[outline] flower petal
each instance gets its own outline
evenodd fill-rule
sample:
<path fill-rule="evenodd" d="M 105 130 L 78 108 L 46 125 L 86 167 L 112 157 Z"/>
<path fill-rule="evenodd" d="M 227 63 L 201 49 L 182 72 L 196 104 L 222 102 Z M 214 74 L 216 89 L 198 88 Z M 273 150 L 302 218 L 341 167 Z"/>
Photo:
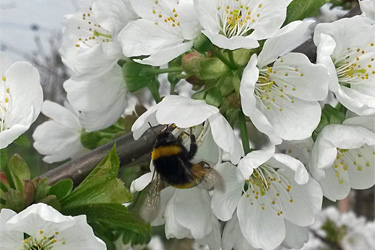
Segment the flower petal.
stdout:
<path fill-rule="evenodd" d="M 301 249 L 305 243 L 309 240 L 309 236 L 307 227 L 300 227 L 288 221 L 285 221 L 286 232 L 286 236 L 282 244 L 282 246 L 283 246 L 289 249 Z"/>
<path fill-rule="evenodd" d="M 243 195 L 240 200 L 237 210 L 237 214 L 241 231 L 246 240 L 255 248 L 262 248 L 266 250 L 270 250 L 275 248 L 282 243 L 285 237 L 285 225 L 284 220 L 282 216 L 278 216 L 270 206 L 268 201 L 262 199 L 268 199 L 264 196 L 260 196 L 259 199 L 253 200 L 253 205 L 251 205 L 246 195 Z"/>
<path fill-rule="evenodd" d="M 223 163 L 215 166 L 214 169 L 218 171 L 222 177 L 224 188 L 223 190 L 215 189 L 213 193 L 211 204 L 211 208 L 213 209 L 213 213 L 217 216 L 217 218 L 223 221 L 227 221 L 232 218 L 233 213 L 236 208 L 241 196 L 244 183 L 237 181 L 236 172 L 236 167 L 230 163 Z"/>
<path fill-rule="evenodd" d="M 299 184 L 305 184 L 309 181 L 309 176 L 307 170 L 306 170 L 304 165 L 298 160 L 288 155 L 278 153 L 274 153 L 273 159 L 272 163 L 268 163 L 271 165 L 276 168 L 291 170 L 294 172 L 294 181 Z"/>
<path fill-rule="evenodd" d="M 256 48 L 260 45 L 259 44 L 256 39 L 253 38 L 248 36 L 244 37 L 240 36 L 236 36 L 229 38 L 228 38 L 221 34 L 213 33 L 209 31 L 203 29 L 202 33 L 208 37 L 212 43 L 221 48 L 226 49 L 233 50 L 241 48 L 249 49 Z"/>

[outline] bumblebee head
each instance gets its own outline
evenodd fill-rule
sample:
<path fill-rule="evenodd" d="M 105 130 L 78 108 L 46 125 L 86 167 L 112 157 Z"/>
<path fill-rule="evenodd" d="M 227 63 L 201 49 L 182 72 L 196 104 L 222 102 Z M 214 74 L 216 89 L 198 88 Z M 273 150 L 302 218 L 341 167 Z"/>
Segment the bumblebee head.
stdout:
<path fill-rule="evenodd" d="M 159 146 L 175 145 L 177 143 L 177 139 L 175 137 L 172 133 L 168 131 L 165 131 L 163 132 L 157 136 L 154 148 L 161 147 Z"/>

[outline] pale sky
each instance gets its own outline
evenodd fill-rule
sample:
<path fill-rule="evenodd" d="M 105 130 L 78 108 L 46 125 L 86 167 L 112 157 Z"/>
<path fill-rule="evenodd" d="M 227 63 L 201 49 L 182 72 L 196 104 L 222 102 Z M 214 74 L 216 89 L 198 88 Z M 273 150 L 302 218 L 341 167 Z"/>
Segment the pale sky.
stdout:
<path fill-rule="evenodd" d="M 1 47 L 6 47 L 5 54 L 14 60 L 20 60 L 24 59 L 16 54 L 19 53 L 30 53 L 37 49 L 34 39 L 36 33 L 40 35 L 47 48 L 48 40 L 52 33 L 61 32 L 63 17 L 64 15 L 74 13 L 78 5 L 76 0 L 0 0 L 0 43 Z M 39 28 L 35 31 L 31 30 L 33 26 Z M 19 52 L 14 53 L 15 49 Z"/>

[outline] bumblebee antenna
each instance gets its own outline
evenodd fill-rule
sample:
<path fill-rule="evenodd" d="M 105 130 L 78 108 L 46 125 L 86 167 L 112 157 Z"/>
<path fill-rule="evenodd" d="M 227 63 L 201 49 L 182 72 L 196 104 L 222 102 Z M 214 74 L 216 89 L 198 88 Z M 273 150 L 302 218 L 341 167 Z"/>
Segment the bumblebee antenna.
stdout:
<path fill-rule="evenodd" d="M 152 131 L 156 134 L 156 133 L 153 128 L 150 122 L 148 122 L 149 125 Z"/>

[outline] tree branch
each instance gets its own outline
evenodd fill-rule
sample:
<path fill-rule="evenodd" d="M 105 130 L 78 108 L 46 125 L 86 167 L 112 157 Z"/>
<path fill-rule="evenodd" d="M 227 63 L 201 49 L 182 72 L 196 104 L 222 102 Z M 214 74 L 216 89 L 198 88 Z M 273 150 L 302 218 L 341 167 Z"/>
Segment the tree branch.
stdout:
<path fill-rule="evenodd" d="M 117 154 L 119 154 L 121 166 L 123 166 L 135 161 L 140 157 L 151 152 L 157 135 L 164 126 L 160 126 L 152 129 L 156 132 L 153 132 L 150 128 L 139 140 L 135 141 L 132 133 L 119 138 L 115 141 L 93 150 L 86 155 L 78 159 L 66 163 L 56 168 L 45 173 L 40 177 L 47 177 L 50 184 L 53 184 L 63 179 L 71 178 L 75 185 L 79 184 L 90 172 L 105 156 L 112 147 L 115 142 L 117 146 Z M 300 52 L 305 54 L 314 63 L 316 59 L 316 48 L 311 38 L 293 51 L 296 52 Z M 353 9 L 346 15 L 343 17 L 351 17 L 355 15 L 362 14 L 358 5 L 357 7 Z"/>
<path fill-rule="evenodd" d="M 161 131 L 164 126 L 153 127 L 153 132 L 150 128 L 139 140 L 133 140 L 133 133 L 130 133 L 115 140 L 115 141 L 102 146 L 91 151 L 82 157 L 68 162 L 60 166 L 45 173 L 40 177 L 47 177 L 49 184 L 54 184 L 63 179 L 71 178 L 75 185 L 79 184 L 93 169 L 107 154 L 116 142 L 116 150 L 120 160 L 120 165 L 123 166 L 133 162 L 144 155 L 151 152 L 157 136 Z"/>

